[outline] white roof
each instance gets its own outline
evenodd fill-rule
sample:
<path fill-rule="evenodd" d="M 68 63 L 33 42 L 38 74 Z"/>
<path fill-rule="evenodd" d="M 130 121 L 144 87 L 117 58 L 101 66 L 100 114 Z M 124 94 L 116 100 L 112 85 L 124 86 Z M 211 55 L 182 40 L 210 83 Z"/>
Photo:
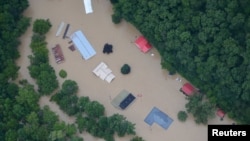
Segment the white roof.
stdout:
<path fill-rule="evenodd" d="M 86 14 L 93 13 L 92 5 L 91 0 L 83 0 L 84 5 Z"/>
<path fill-rule="evenodd" d="M 109 83 L 111 83 L 111 82 L 115 77 L 115 75 L 111 73 L 104 79 Z"/>
<path fill-rule="evenodd" d="M 111 82 L 115 77 L 114 73 L 113 75 L 111 68 L 110 70 L 107 65 L 103 62 L 101 62 L 93 71 L 94 74 L 100 78 L 100 79 L 105 80 L 109 83 L 111 83 Z"/>
<path fill-rule="evenodd" d="M 57 36 L 59 36 L 65 24 L 66 23 L 62 22 L 61 23 L 58 28 L 56 35 Z"/>
<path fill-rule="evenodd" d="M 103 62 L 101 62 L 93 71 L 93 72 L 96 76 L 100 76 L 100 70 L 108 68 L 107 67 L 107 65 Z"/>
<path fill-rule="evenodd" d="M 81 30 L 74 32 L 70 37 L 73 42 L 85 60 L 88 60 L 89 59 L 96 54 L 96 52 L 87 39 Z"/>

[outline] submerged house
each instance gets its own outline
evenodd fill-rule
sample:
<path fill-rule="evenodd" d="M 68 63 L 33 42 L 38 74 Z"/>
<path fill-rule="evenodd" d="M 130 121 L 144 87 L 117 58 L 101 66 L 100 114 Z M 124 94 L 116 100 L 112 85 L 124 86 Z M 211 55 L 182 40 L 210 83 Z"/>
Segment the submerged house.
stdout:
<path fill-rule="evenodd" d="M 190 96 L 196 93 L 197 91 L 197 89 L 189 83 L 185 83 L 180 90 L 181 92 L 187 96 Z"/>
<path fill-rule="evenodd" d="M 135 42 L 136 46 L 144 53 L 148 52 L 152 47 L 152 45 L 148 42 L 144 36 L 141 36 L 137 38 Z"/>
<path fill-rule="evenodd" d="M 224 119 L 226 113 L 221 109 L 219 109 L 216 111 L 216 115 L 222 120 Z"/>
<path fill-rule="evenodd" d="M 77 30 L 79 31 L 74 32 L 70 37 L 76 47 L 84 59 L 87 60 L 94 56 L 95 54 L 96 56 L 96 52 L 95 50 L 87 39 L 86 37 L 81 30 Z"/>

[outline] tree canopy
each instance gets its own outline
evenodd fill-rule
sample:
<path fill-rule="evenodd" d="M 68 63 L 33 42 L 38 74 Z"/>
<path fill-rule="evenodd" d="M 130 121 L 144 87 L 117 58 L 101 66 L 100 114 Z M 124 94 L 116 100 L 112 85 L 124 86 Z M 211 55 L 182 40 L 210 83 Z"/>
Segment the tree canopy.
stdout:
<path fill-rule="evenodd" d="M 36 19 L 36 21 L 34 23 L 33 32 L 36 33 L 43 35 L 47 33 L 51 27 L 52 26 L 48 18 L 47 20 L 41 19 Z"/>
<path fill-rule="evenodd" d="M 1 1 L 0 4 L 0 65 L 0 124 L 0 140 L 16 140 L 18 135 L 17 131 L 20 125 L 20 122 L 24 115 L 30 112 L 28 111 L 33 109 L 37 110 L 38 106 L 34 106 L 32 102 L 34 102 L 38 99 L 34 96 L 31 95 L 35 93 L 28 91 L 30 90 L 19 89 L 18 85 L 14 84 L 13 80 L 17 79 L 19 67 L 15 64 L 15 60 L 20 56 L 17 48 L 20 43 L 19 38 L 26 30 L 30 24 L 30 18 L 22 16 L 21 14 L 29 5 L 27 0 L 20 1 L 14 0 L 10 0 L 8 1 Z M 25 100 L 24 97 L 30 97 L 30 100 Z M 19 102 L 14 98 L 18 97 Z M 26 105 L 27 109 L 24 108 Z"/>

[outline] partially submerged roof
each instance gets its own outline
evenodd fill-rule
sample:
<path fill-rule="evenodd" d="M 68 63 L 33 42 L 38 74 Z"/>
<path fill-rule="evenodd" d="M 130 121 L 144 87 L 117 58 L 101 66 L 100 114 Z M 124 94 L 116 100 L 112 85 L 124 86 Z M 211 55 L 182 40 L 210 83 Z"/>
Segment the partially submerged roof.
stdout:
<path fill-rule="evenodd" d="M 120 106 L 119 106 L 122 101 L 129 95 L 129 92 L 126 90 L 122 90 L 111 102 L 112 105 L 117 108 L 120 109 Z"/>
<path fill-rule="evenodd" d="M 220 117 L 220 118 L 224 118 L 225 114 L 225 113 L 222 109 L 218 109 L 216 113 L 216 115 Z"/>
<path fill-rule="evenodd" d="M 83 2 L 86 14 L 93 13 L 92 3 L 91 0 L 83 0 Z"/>
<path fill-rule="evenodd" d="M 74 44 L 81 54 L 84 59 L 87 60 L 94 56 L 95 54 L 96 56 L 96 52 L 85 36 L 81 30 L 79 30 L 75 32 L 70 36 L 72 37 L 70 37 Z"/>
<path fill-rule="evenodd" d="M 114 73 L 113 75 L 111 68 L 110 70 L 109 67 L 103 62 L 101 62 L 93 71 L 94 74 L 100 78 L 100 79 L 105 80 L 109 83 L 113 82 L 112 81 L 115 77 Z"/>
<path fill-rule="evenodd" d="M 54 55 L 56 62 L 57 63 L 59 64 L 60 63 L 64 62 L 64 56 L 62 52 L 61 46 L 58 44 L 56 44 L 56 46 L 52 48 L 52 51 Z"/>
<path fill-rule="evenodd" d="M 137 38 L 135 42 L 136 46 L 143 52 L 145 53 L 149 51 L 152 47 L 150 43 L 148 42 L 144 36 L 141 36 Z"/>
<path fill-rule="evenodd" d="M 183 93 L 189 96 L 194 94 L 196 90 L 190 83 L 186 83 L 182 86 L 181 90 Z"/>
<path fill-rule="evenodd" d="M 115 107 L 119 109 L 125 110 L 136 98 L 134 95 L 126 90 L 122 90 L 111 102 L 111 104 Z"/>
<path fill-rule="evenodd" d="M 153 123 L 156 123 L 166 130 L 167 130 L 172 123 L 173 121 L 174 120 L 167 115 L 167 114 L 163 112 L 159 109 L 155 107 L 153 107 L 153 108 L 144 120 L 144 123 L 145 121 L 148 125 L 152 126 Z"/>

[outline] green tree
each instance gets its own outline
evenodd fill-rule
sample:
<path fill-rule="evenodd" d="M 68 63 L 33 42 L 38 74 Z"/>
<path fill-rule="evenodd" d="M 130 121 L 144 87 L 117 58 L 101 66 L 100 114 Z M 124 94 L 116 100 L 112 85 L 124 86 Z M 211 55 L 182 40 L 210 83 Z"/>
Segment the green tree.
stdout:
<path fill-rule="evenodd" d="M 25 17 L 21 17 L 19 21 L 16 22 L 16 30 L 15 28 L 14 33 L 15 37 L 20 37 L 26 30 L 30 25 L 31 18 Z"/>
<path fill-rule="evenodd" d="M 8 141 L 13 141 L 17 139 L 17 131 L 11 129 L 7 131 L 5 135 L 5 140 Z"/>
<path fill-rule="evenodd" d="M 62 98 L 59 102 L 58 100 L 57 102 L 62 110 L 68 114 L 70 116 L 77 114 L 78 110 L 77 104 L 76 104 L 78 100 L 78 97 L 76 95 L 72 95 L 70 96 L 64 96 L 63 99 Z M 63 92 L 62 94 L 64 94 Z"/>
<path fill-rule="evenodd" d="M 7 91 L 7 96 L 11 98 L 14 98 L 18 93 L 19 88 L 17 84 L 13 83 L 9 83 L 8 87 L 7 85 L 7 89 L 6 93 Z"/>
<path fill-rule="evenodd" d="M 86 97 L 82 96 L 84 97 L 80 97 L 78 101 L 77 106 L 79 109 L 80 114 L 86 110 L 84 109 L 86 106 L 90 101 L 89 97 L 85 96 Z"/>
<path fill-rule="evenodd" d="M 69 94 L 76 94 L 78 90 L 78 86 L 76 82 L 72 80 L 65 80 L 62 85 L 62 91 L 61 89 L 62 93 Z"/>
<path fill-rule="evenodd" d="M 120 23 L 122 19 L 120 15 L 118 14 L 112 14 L 112 17 L 111 15 L 113 23 L 115 24 L 119 24 Z"/>
<path fill-rule="evenodd" d="M 142 137 L 136 136 L 134 137 L 129 141 L 145 141 Z"/>
<path fill-rule="evenodd" d="M 88 117 L 84 117 L 83 120 L 84 118 L 83 122 L 84 120 L 83 124 L 84 122 L 84 126 L 87 132 L 88 132 L 95 136 L 95 133 L 94 135 L 92 131 L 94 131 L 92 130 L 97 128 L 96 120 L 92 118 Z"/>
<path fill-rule="evenodd" d="M 104 116 L 103 116 L 101 117 L 100 117 L 97 123 L 98 127 L 98 136 L 109 139 L 110 140 L 114 140 L 113 137 L 114 134 L 114 132 L 115 134 L 114 129 L 110 128 L 110 125 L 108 117 Z"/>
<path fill-rule="evenodd" d="M 73 136 L 69 138 L 69 140 L 74 141 L 84 141 L 83 138 L 77 136 Z"/>
<path fill-rule="evenodd" d="M 49 105 L 48 107 L 47 105 L 43 107 L 43 110 L 41 110 L 39 115 L 42 116 L 42 124 L 47 126 L 47 129 L 52 130 L 54 125 L 57 121 L 59 121 L 58 115 L 57 115 L 53 112 L 50 110 Z"/>
<path fill-rule="evenodd" d="M 122 137 L 123 136 L 126 134 L 131 135 L 131 134 L 134 135 L 135 133 L 135 124 L 132 123 L 126 120 L 126 119 L 123 115 L 115 114 L 111 116 L 110 116 L 108 120 L 109 120 L 110 126 L 109 124 L 109 128 L 115 130 L 113 131 L 117 132 L 118 136 Z"/>
<path fill-rule="evenodd" d="M 78 96 L 77 98 L 76 93 L 78 90 L 78 86 L 76 82 L 72 80 L 65 80 L 62 85 L 62 89 L 54 95 L 52 96 L 50 100 L 53 101 L 54 101 L 59 105 L 60 109 L 61 109 L 69 115 L 75 115 L 79 110 L 80 109 L 84 109 L 84 107 L 80 107 L 80 105 L 78 103 Z"/>
<path fill-rule="evenodd" d="M 39 66 L 33 65 L 27 67 L 29 71 L 30 76 L 33 78 L 37 78 L 37 76 L 39 76 L 40 71 Z M 29 56 L 30 59 L 32 56 Z"/>
<path fill-rule="evenodd" d="M 131 70 L 130 66 L 128 64 L 124 64 L 121 68 L 121 73 L 124 74 L 129 74 Z"/>
<path fill-rule="evenodd" d="M 76 123 L 79 131 L 81 134 L 85 129 L 86 131 L 86 119 L 83 117 L 78 115 L 76 119 Z"/>
<path fill-rule="evenodd" d="M 52 26 L 48 18 L 47 20 L 41 19 L 36 19 L 33 25 L 33 32 L 36 33 L 43 35 L 47 33 L 51 27 Z"/>
<path fill-rule="evenodd" d="M 104 107 L 104 106 L 97 101 L 90 101 L 92 102 L 88 102 L 85 106 L 84 108 L 86 113 L 89 117 L 95 118 L 99 118 L 99 117 L 104 115 L 105 108 Z"/>
<path fill-rule="evenodd" d="M 52 93 L 57 87 L 58 89 L 58 85 L 59 85 L 57 80 L 56 77 L 55 73 L 53 73 L 46 71 L 41 71 L 37 79 L 37 83 L 39 87 L 39 92 L 42 94 L 48 95 Z"/>
<path fill-rule="evenodd" d="M 66 71 L 62 69 L 62 70 L 59 71 L 59 76 L 62 78 L 66 78 L 67 76 L 67 72 Z"/>
<path fill-rule="evenodd" d="M 62 140 L 65 138 L 65 134 L 63 134 L 62 130 L 54 130 L 56 131 L 52 131 L 49 136 L 49 138 L 51 141 Z"/>
<path fill-rule="evenodd" d="M 33 85 L 29 85 L 31 84 L 24 86 L 24 87 L 19 89 L 18 95 L 15 97 L 16 99 L 17 104 L 19 104 L 23 106 L 26 110 L 31 111 L 37 111 L 39 108 L 38 102 L 39 98 L 39 95 L 38 94 L 34 89 Z"/>
<path fill-rule="evenodd" d="M 22 140 L 33 140 L 42 139 L 47 135 L 42 135 L 44 136 L 39 138 L 39 137 L 37 133 L 39 132 L 39 119 L 36 113 L 35 112 L 31 112 L 28 116 L 27 114 L 26 121 L 28 121 L 24 124 L 23 128 L 19 129 L 18 134 L 19 135 L 18 138 Z"/>
<path fill-rule="evenodd" d="M 113 4 L 118 3 L 118 0 L 111 0 L 109 1 Z"/>
<path fill-rule="evenodd" d="M 30 44 L 30 46 L 33 52 L 34 52 L 37 47 L 42 47 L 46 48 L 47 44 L 47 42 L 45 40 L 45 35 L 35 34 L 32 35 L 32 40 Z"/>
<path fill-rule="evenodd" d="M 33 53 L 34 57 L 32 61 L 31 59 L 32 64 L 35 64 L 48 63 L 49 59 L 48 54 L 49 52 L 47 48 L 45 47 L 47 46 L 38 46 L 40 47 L 36 47 L 33 51 Z"/>
<path fill-rule="evenodd" d="M 71 137 L 76 134 L 77 130 L 76 126 L 73 124 L 68 124 L 67 126 L 66 124 L 65 133 L 67 137 Z"/>
<path fill-rule="evenodd" d="M 50 134 L 49 138 L 52 140 L 68 140 L 72 138 L 75 138 L 77 130 L 75 124 L 67 124 L 64 122 L 59 121 L 55 123 L 54 126 L 54 127 L 51 133 Z M 79 139 L 80 141 L 80 138 L 76 138 Z"/>
<path fill-rule="evenodd" d="M 179 111 L 178 114 L 178 119 L 183 122 L 186 121 L 186 120 L 188 116 L 186 112 L 184 111 Z"/>
<path fill-rule="evenodd" d="M 118 135 L 118 136 L 122 137 L 126 135 L 126 134 L 131 135 L 135 135 L 135 130 L 134 132 L 135 126 L 136 125 L 126 120 L 122 122 L 119 124 L 119 127 L 118 125 L 116 130 Z"/>
<path fill-rule="evenodd" d="M 12 80 L 15 80 L 17 78 L 18 74 L 19 73 L 17 73 L 20 68 L 21 67 L 16 66 L 14 61 L 12 60 L 5 60 L 5 68 L 2 73 L 2 76 L 6 82 L 8 78 Z"/>
<path fill-rule="evenodd" d="M 209 101 L 205 100 L 201 94 L 195 94 L 195 95 L 187 97 L 188 101 L 189 102 L 185 105 L 188 113 L 190 113 L 194 116 L 196 124 L 207 124 L 209 118 L 213 118 L 214 116 L 215 106 L 211 103 Z"/>

